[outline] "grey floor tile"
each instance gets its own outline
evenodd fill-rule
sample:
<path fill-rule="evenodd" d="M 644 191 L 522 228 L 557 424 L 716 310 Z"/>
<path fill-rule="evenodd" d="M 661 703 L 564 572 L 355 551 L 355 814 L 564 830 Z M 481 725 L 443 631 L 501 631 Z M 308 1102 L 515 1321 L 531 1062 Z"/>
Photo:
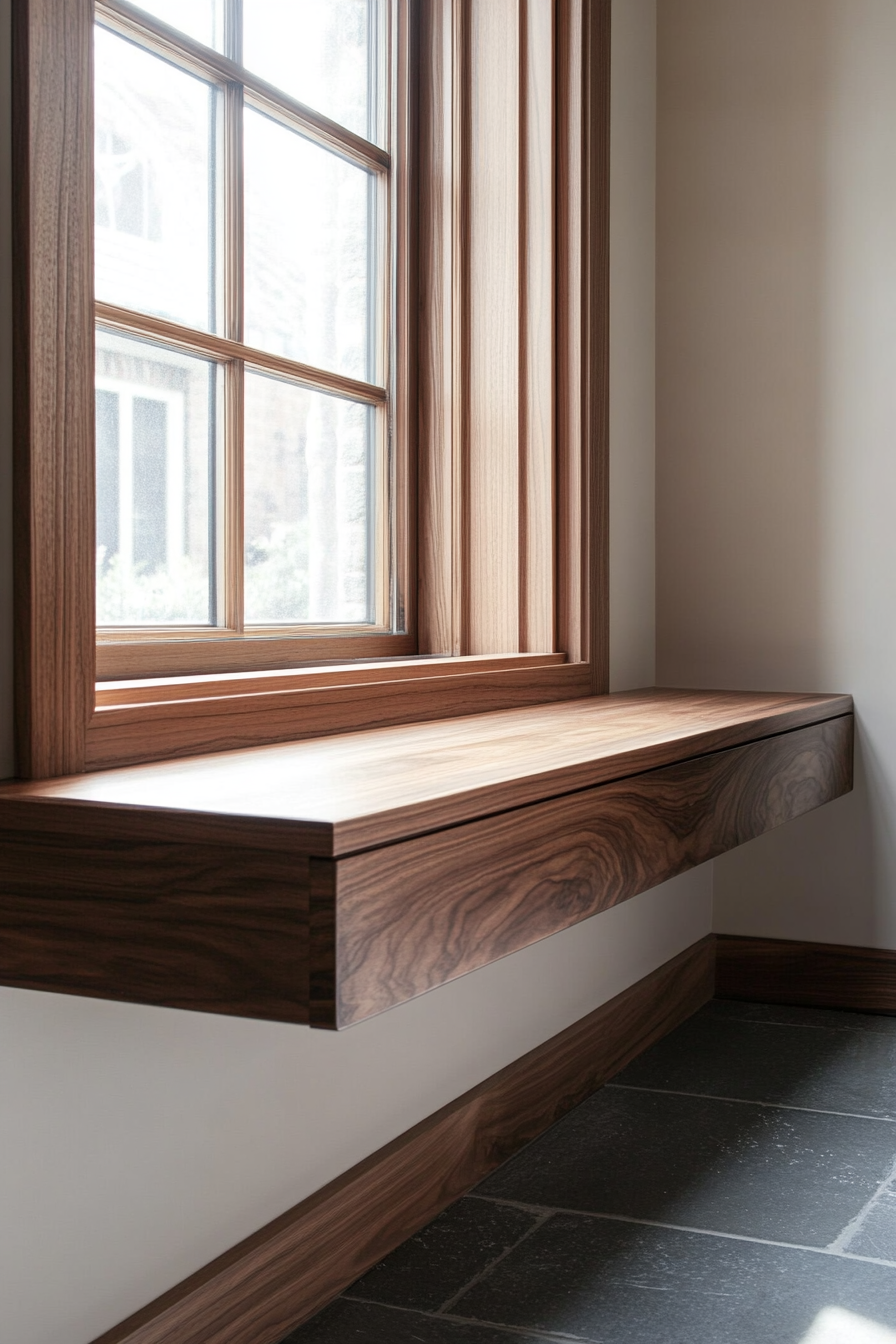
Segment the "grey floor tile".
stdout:
<path fill-rule="evenodd" d="M 896 1016 L 869 1014 L 859 1012 L 786 1005 L 773 1005 L 734 1000 L 714 999 L 700 1010 L 697 1016 L 710 1016 L 750 1021 L 773 1022 L 793 1025 L 816 1026 L 832 1029 L 873 1031 L 880 1034 L 896 1036 Z"/>
<path fill-rule="evenodd" d="M 863 1255 L 896 1263 L 896 1189 L 883 1196 L 880 1200 L 869 1212 L 866 1219 L 848 1243 L 845 1249 L 851 1254 Z"/>
<path fill-rule="evenodd" d="M 288 1336 L 281 1344 L 506 1344 L 538 1338 L 527 1333 L 511 1333 L 484 1325 L 460 1322 L 376 1304 L 362 1303 L 340 1298 L 324 1311 Z"/>
<path fill-rule="evenodd" d="M 421 1310 L 436 1310 L 536 1225 L 539 1217 L 515 1208 L 491 1204 L 478 1200 L 463 1199 L 456 1203 L 376 1266 L 347 1290 L 347 1296 Z"/>
<path fill-rule="evenodd" d="M 460 1316 L 604 1344 L 801 1344 L 821 1312 L 835 1309 L 891 1329 L 896 1328 L 896 1270 L 815 1253 L 604 1220 L 555 1215 L 461 1299 L 453 1311 Z M 839 1333 L 836 1340 L 861 1339 L 862 1335 Z"/>
<path fill-rule="evenodd" d="M 896 1034 L 774 1023 L 698 1014 L 651 1048 L 612 1080 L 617 1083 L 763 1101 L 896 1119 Z"/>
<path fill-rule="evenodd" d="M 479 1185 L 474 1193 L 538 1206 L 631 1216 L 684 1226 L 816 1246 L 829 1245 L 858 1213 L 888 1176 L 896 1151 L 896 1128 L 890 1123 L 668 1094 L 607 1087 L 589 1099 Z"/>

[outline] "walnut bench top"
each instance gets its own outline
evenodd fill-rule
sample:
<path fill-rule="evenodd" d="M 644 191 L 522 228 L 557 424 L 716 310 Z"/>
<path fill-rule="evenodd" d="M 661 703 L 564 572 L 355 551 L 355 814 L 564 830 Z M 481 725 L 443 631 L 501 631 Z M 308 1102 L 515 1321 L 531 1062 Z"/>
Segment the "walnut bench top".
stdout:
<path fill-rule="evenodd" d="M 652 689 L 314 739 L 0 787 L 0 827 L 23 823 L 26 804 L 43 804 L 42 825 L 71 827 L 73 810 L 88 809 L 92 828 L 101 816 L 109 827 L 136 824 L 183 831 L 187 826 L 197 838 L 296 850 L 323 857 L 337 857 L 366 850 L 852 713 L 851 696 Z"/>

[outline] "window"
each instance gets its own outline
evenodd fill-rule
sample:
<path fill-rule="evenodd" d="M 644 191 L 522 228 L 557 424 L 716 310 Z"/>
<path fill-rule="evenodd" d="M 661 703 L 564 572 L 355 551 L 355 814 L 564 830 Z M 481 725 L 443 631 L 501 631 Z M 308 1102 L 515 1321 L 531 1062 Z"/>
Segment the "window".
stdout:
<path fill-rule="evenodd" d="M 146 0 L 21 0 L 15 7 L 14 139 L 16 198 L 16 643 L 20 773 L 30 778 L 370 726 L 572 698 L 606 690 L 606 433 L 608 0 Z"/>
<path fill-rule="evenodd" d="M 400 37 L 397 11 L 389 0 L 213 0 L 185 7 L 148 0 L 143 12 L 97 2 L 94 45 L 94 234 L 96 317 L 96 610 L 99 670 L 102 677 L 295 664 L 328 655 L 335 635 L 375 636 L 369 655 L 408 652 L 404 616 L 407 557 L 396 553 L 394 511 L 407 483 L 393 471 L 394 253 L 391 224 L 394 160 L 408 158 L 391 106 L 392 36 Z"/>

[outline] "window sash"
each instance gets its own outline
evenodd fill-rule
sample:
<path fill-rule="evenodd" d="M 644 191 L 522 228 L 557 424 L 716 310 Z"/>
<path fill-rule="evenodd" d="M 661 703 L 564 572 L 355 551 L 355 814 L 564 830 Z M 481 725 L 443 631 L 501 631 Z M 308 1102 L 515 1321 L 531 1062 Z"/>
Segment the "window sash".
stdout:
<path fill-rule="evenodd" d="M 407 556 L 398 550 L 393 505 L 406 491 L 406 482 L 398 477 L 390 441 L 391 397 L 402 394 L 392 378 L 395 306 L 390 297 L 395 258 L 389 240 L 395 188 L 394 155 L 265 83 L 236 60 L 242 0 L 229 0 L 224 29 L 230 34 L 227 54 L 216 52 L 117 0 L 96 0 L 96 22 L 220 88 L 224 101 L 222 218 L 216 231 L 224 252 L 224 335 L 208 332 L 101 301 L 95 305 L 98 324 L 216 360 L 224 372 L 223 488 L 218 521 L 218 575 L 217 625 L 98 628 L 98 675 L 161 675 L 231 664 L 239 640 L 248 666 L 269 666 L 273 658 L 282 665 L 327 656 L 335 638 L 369 636 L 377 643 L 370 656 L 404 652 L 408 642 L 398 609 L 406 582 Z M 374 408 L 369 532 L 373 541 L 368 580 L 374 603 L 368 621 L 357 622 L 245 625 L 243 600 L 244 384 L 246 370 L 266 373 L 310 390 L 334 394 Z M 249 106 L 371 174 L 375 226 L 369 282 L 373 286 L 371 343 L 377 381 L 359 380 L 246 345 L 243 340 L 243 115 Z M 370 80 L 387 93 L 379 99 L 384 142 L 391 144 L 390 123 L 404 124 L 396 99 L 389 99 L 390 48 L 399 38 L 391 0 L 383 0 L 377 7 L 379 29 Z M 227 649 L 212 649 L 222 639 Z"/>

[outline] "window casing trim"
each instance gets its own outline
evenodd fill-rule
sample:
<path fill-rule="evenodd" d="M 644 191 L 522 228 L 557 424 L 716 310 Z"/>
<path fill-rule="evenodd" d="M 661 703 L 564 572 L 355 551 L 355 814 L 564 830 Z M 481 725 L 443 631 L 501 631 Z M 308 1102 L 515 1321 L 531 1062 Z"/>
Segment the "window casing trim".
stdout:
<path fill-rule="evenodd" d="M 155 755 L 164 722 L 167 756 L 223 748 L 197 741 L 187 715 L 171 706 L 127 707 L 129 741 L 113 741 L 108 725 L 121 707 L 97 709 L 93 565 L 93 374 L 91 85 L 93 4 L 87 0 L 20 0 L 13 17 L 15 236 L 15 592 L 18 773 L 25 778 L 46 778 Z M 559 665 L 403 679 L 399 691 L 384 669 L 383 682 L 307 691 L 300 705 L 268 704 L 269 696 L 232 696 L 190 700 L 192 716 L 224 724 L 240 721 L 241 745 L 574 697 L 607 691 L 606 515 L 607 239 L 609 0 L 554 0 L 556 199 L 553 259 L 557 460 L 554 487 L 556 603 L 554 644 L 568 659 Z M 469 587 L 471 484 L 468 466 L 470 323 L 469 239 L 471 111 L 466 79 L 485 0 L 397 0 L 399 12 L 419 14 L 420 105 L 448 109 L 449 156 L 420 194 L 419 273 L 436 260 L 447 311 L 421 293 L 419 414 L 397 404 L 395 420 L 420 441 L 423 458 L 417 510 L 410 469 L 408 501 L 397 509 L 399 538 L 413 555 L 415 529 L 421 532 L 421 654 L 486 654 L 502 650 L 471 646 L 470 623 L 477 595 Z M 418 340 L 414 305 L 408 305 L 398 356 L 413 371 Z M 507 0 L 508 13 L 520 13 L 522 51 L 538 0 Z M 411 583 L 403 601 L 410 630 L 415 586 Z M 423 387 L 435 367 L 439 387 Z"/>

